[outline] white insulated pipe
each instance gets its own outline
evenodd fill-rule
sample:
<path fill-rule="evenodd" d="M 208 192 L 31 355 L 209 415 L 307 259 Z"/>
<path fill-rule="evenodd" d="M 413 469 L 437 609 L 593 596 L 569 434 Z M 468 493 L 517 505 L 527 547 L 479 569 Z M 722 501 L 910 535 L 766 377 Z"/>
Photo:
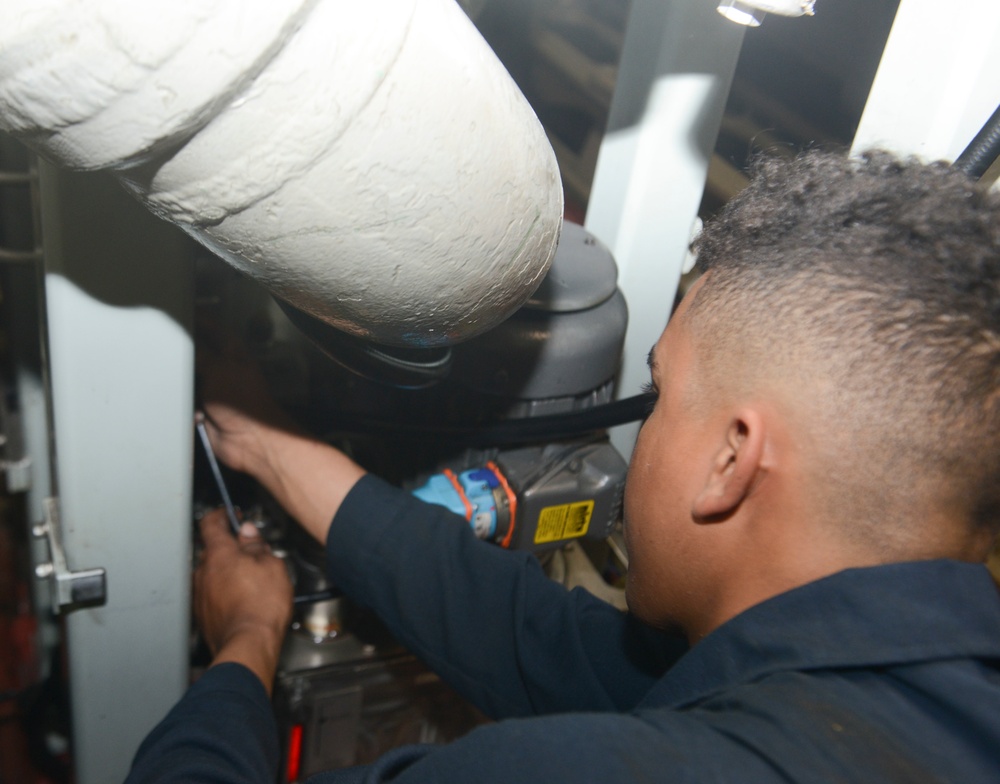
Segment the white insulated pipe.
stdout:
<path fill-rule="evenodd" d="M 561 226 L 562 194 L 555 157 L 533 112 L 504 69 L 454 0 L 111 0 L 5 0 L 0 37 L 0 126 L 54 162 L 80 169 L 111 169 L 144 204 L 291 304 L 349 333 L 391 345 L 430 346 L 458 342 L 498 324 L 526 300 L 549 268 Z"/>

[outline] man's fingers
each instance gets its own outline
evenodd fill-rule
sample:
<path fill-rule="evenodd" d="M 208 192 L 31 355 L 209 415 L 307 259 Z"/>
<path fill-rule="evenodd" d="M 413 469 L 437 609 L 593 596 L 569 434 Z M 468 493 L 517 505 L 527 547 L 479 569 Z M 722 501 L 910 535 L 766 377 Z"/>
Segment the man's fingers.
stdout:
<path fill-rule="evenodd" d="M 256 555 L 270 552 L 270 547 L 261 535 L 256 526 L 249 522 L 243 522 L 240 527 L 238 539 L 240 549 L 247 553 Z"/>
<path fill-rule="evenodd" d="M 237 548 L 244 553 L 254 556 L 270 552 L 270 547 L 253 524 L 248 522 L 242 523 L 238 537 L 234 538 L 231 531 L 225 511 L 221 509 L 215 509 L 205 514 L 200 522 L 201 535 L 206 551 L 224 548 L 230 549 Z"/>
<path fill-rule="evenodd" d="M 235 541 L 232 536 L 225 510 L 220 508 L 210 511 L 203 516 L 200 522 L 200 530 L 203 543 L 207 549 L 219 547 L 225 547 L 231 544 L 235 546 Z"/>
<path fill-rule="evenodd" d="M 243 522 L 240 527 L 239 532 L 239 538 L 241 543 L 251 543 L 261 540 L 261 536 L 256 526 L 249 522 Z"/>

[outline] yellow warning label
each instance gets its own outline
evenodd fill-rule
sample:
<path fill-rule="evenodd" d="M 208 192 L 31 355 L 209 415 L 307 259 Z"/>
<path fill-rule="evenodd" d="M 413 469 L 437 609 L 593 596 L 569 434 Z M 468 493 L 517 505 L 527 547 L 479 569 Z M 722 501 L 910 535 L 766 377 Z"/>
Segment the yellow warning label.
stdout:
<path fill-rule="evenodd" d="M 539 515 L 534 541 L 535 545 L 583 536 L 588 530 L 593 512 L 594 500 L 580 502 L 543 508 Z"/>

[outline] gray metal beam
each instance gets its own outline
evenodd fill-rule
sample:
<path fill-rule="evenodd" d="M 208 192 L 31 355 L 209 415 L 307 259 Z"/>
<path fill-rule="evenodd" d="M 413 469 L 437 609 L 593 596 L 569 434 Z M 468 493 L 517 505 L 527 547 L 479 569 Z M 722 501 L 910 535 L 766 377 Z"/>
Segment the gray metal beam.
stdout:
<path fill-rule="evenodd" d="M 646 356 L 666 325 L 706 181 L 707 173 L 745 31 L 716 13 L 716 3 L 703 0 L 632 0 L 608 126 L 600 150 L 586 218 L 586 227 L 609 246 L 620 268 L 619 284 L 629 305 L 630 318 L 619 379 L 618 396 L 635 395 L 648 376 Z M 612 442 L 625 455 L 630 455 L 639 424 L 612 429 Z"/>

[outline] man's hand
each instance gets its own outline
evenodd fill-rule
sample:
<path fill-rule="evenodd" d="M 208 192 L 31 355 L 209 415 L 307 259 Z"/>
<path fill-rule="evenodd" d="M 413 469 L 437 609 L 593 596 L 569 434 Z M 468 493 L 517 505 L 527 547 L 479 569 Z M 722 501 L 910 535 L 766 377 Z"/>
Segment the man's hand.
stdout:
<path fill-rule="evenodd" d="M 204 637 L 213 655 L 213 665 L 228 661 L 243 664 L 256 673 L 270 693 L 283 640 L 292 615 L 292 586 L 284 563 L 270 553 L 270 549 L 250 523 L 243 524 L 238 540 L 232 536 L 223 513 L 218 510 L 205 515 L 200 524 L 204 548 L 195 576 L 195 612 Z"/>
<path fill-rule="evenodd" d="M 259 368 L 233 340 L 210 330 L 198 358 L 206 427 L 216 455 L 229 467 L 250 474 L 267 489 L 284 509 L 321 543 L 325 543 L 330 524 L 345 496 L 365 472 L 343 453 L 303 432 L 281 409 L 268 392 L 266 382 Z"/>
<path fill-rule="evenodd" d="M 238 343 L 228 333 L 206 328 L 206 336 L 198 351 L 197 364 L 206 419 L 205 423 L 217 456 L 231 468 L 256 476 L 269 472 L 273 461 L 274 444 L 284 432 L 298 434 L 298 427 L 277 404 L 268 390 L 266 381 L 259 367 Z"/>

